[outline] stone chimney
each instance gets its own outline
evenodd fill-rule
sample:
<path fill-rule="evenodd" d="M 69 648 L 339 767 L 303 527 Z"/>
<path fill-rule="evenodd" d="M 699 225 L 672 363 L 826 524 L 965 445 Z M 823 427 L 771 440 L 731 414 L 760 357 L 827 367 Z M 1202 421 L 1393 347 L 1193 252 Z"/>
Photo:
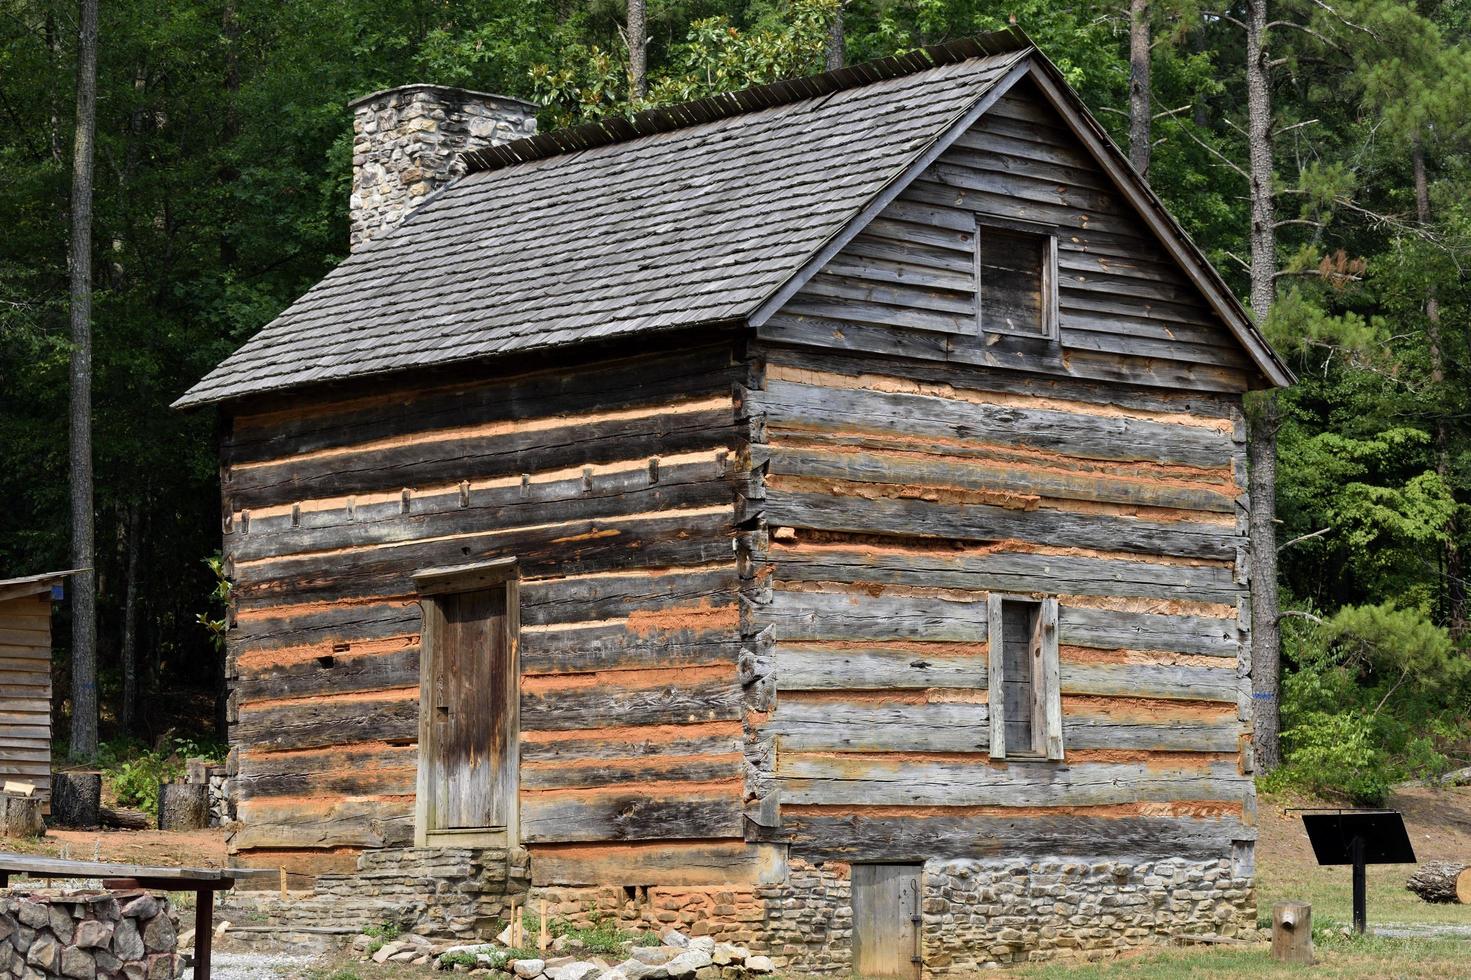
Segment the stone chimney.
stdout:
<path fill-rule="evenodd" d="M 350 208 L 350 245 L 353 250 L 397 225 L 424 199 L 464 172 L 460 157 L 462 152 L 536 135 L 535 104 L 508 97 L 427 84 L 414 84 L 377 92 L 349 103 L 354 115 L 353 180 Z"/>

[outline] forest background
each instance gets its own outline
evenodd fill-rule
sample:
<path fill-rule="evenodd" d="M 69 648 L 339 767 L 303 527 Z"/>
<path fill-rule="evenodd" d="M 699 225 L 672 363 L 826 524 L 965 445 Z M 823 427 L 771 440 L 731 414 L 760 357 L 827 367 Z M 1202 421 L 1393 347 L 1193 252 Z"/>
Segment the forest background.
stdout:
<path fill-rule="evenodd" d="M 1471 532 L 1471 57 L 1468 1 L 1182 0 L 1013 0 L 468 0 L 105 0 L 99 5 L 92 268 L 98 698 L 104 749 L 222 735 L 218 484 L 214 414 L 172 412 L 168 404 L 346 255 L 352 98 L 412 80 L 468 87 L 538 100 L 543 129 L 900 52 L 1017 23 L 1052 58 L 1238 293 L 1251 302 L 1300 381 L 1273 401 L 1253 404 L 1254 421 L 1275 436 L 1284 762 L 1271 781 L 1373 803 L 1398 779 L 1435 775 L 1471 762 L 1471 666 L 1466 581 Z M 0 500 L 0 576 L 70 567 L 68 481 L 68 239 L 79 5 L 0 0 Z M 56 624 L 56 730 L 64 735 L 71 706 L 69 628 Z"/>

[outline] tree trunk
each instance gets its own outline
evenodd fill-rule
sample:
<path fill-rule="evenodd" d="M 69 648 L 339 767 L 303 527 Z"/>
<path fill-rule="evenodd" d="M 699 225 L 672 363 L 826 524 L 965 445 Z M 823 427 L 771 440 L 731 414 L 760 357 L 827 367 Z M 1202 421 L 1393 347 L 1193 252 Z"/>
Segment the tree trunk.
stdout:
<path fill-rule="evenodd" d="M 71 198 L 69 268 L 72 347 L 70 363 L 70 448 L 72 563 L 78 570 L 72 580 L 72 710 L 69 755 L 74 760 L 91 760 L 97 752 L 96 627 L 96 591 L 93 496 L 92 441 L 91 237 L 96 95 L 98 0 L 80 0 L 76 89 L 76 115 Z"/>
<path fill-rule="evenodd" d="M 140 570 L 139 556 L 141 551 L 139 504 L 129 505 L 125 539 L 127 548 L 126 571 L 127 577 L 125 597 L 121 654 L 123 685 L 120 721 L 123 734 L 132 734 L 137 715 L 137 610 L 139 599 L 138 581 Z"/>
<path fill-rule="evenodd" d="M 1460 862 L 1430 862 L 1418 867 L 1407 880 L 1406 887 L 1426 902 L 1441 903 L 1471 904 L 1471 865 Z"/>
<path fill-rule="evenodd" d="M 1136 171 L 1142 175 L 1147 174 L 1152 150 L 1152 97 L 1150 67 L 1151 41 L 1149 0 L 1130 0 L 1130 97 L 1129 158 Z"/>
<path fill-rule="evenodd" d="M 93 828 L 101 826 L 101 777 L 100 773 L 76 772 L 58 772 L 53 774 L 52 785 L 51 812 L 52 820 L 56 826 L 70 828 Z"/>
<path fill-rule="evenodd" d="M 829 25 L 828 35 L 825 56 L 825 68 L 829 71 L 833 71 L 843 68 L 846 62 L 845 51 L 845 35 L 843 6 L 841 0 L 835 6 L 833 17 Z"/>
<path fill-rule="evenodd" d="M 207 829 L 209 817 L 208 785 L 184 783 L 160 783 L 158 803 L 158 829 L 166 831 L 189 831 Z"/>
<path fill-rule="evenodd" d="M 0 794 L 0 837 L 13 838 L 35 838 L 44 835 L 45 826 L 42 814 L 42 799 L 38 796 L 29 797 L 9 794 Z"/>
<path fill-rule="evenodd" d="M 124 829 L 137 830 L 146 830 L 152 828 L 153 822 L 144 811 L 132 808 L 112 808 L 104 806 L 99 808 L 102 826 Z"/>
<path fill-rule="evenodd" d="M 648 34 L 646 12 L 646 0 L 627 0 L 627 37 L 629 58 L 630 101 L 639 102 L 647 96 L 647 40 Z"/>
<path fill-rule="evenodd" d="M 1250 420 L 1249 444 L 1249 515 L 1252 628 L 1251 641 L 1254 741 L 1257 769 L 1265 774 L 1281 763 L 1279 690 L 1280 668 L 1280 614 L 1278 593 L 1275 506 L 1276 494 L 1275 477 L 1279 408 L 1275 391 L 1267 391 Z M 1248 0 L 1246 43 L 1250 201 L 1250 300 L 1257 324 L 1265 325 L 1273 303 L 1276 271 L 1275 213 L 1273 197 L 1272 113 L 1266 49 L 1267 19 L 1266 0 Z"/>
<path fill-rule="evenodd" d="M 1459 641 L 1467 634 L 1467 598 L 1462 576 L 1462 562 L 1458 544 L 1458 527 L 1453 513 L 1443 529 L 1446 537 L 1442 550 L 1443 576 L 1443 593 L 1446 598 L 1446 623 L 1452 639 Z M 1426 286 L 1425 308 L 1431 381 L 1438 401 L 1445 379 L 1445 369 L 1440 310 L 1434 281 Z M 1418 223 L 1424 228 L 1431 224 L 1431 215 L 1424 147 L 1418 132 L 1412 140 L 1412 164 Z M 1444 481 L 1451 479 L 1450 438 L 1446 415 L 1438 404 L 1434 424 L 1436 472 Z"/>

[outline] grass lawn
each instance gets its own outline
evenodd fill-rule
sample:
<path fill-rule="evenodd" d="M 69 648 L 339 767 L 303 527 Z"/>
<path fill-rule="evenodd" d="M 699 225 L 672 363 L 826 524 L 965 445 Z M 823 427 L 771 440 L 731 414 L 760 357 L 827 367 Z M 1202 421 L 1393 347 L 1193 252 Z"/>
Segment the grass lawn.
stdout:
<path fill-rule="evenodd" d="M 1264 798 L 1259 802 L 1258 883 L 1259 923 L 1269 925 L 1273 903 L 1289 899 L 1308 901 L 1313 907 L 1315 942 L 1319 963 L 1312 967 L 1285 967 L 1271 960 L 1266 943 L 1247 946 L 1196 946 L 1139 952 L 1100 964 L 1042 964 L 1015 970 L 1015 975 L 1033 978 L 1132 977 L 1145 978 L 1310 976 L 1328 978 L 1471 978 L 1471 938 L 1398 938 L 1343 935 L 1352 918 L 1350 868 L 1317 866 L 1298 815 L 1283 810 L 1312 802 Z M 1471 860 L 1471 788 L 1442 791 L 1414 789 L 1397 794 L 1389 806 L 1402 811 L 1419 860 Z M 1370 866 L 1367 877 L 1369 926 L 1373 927 L 1447 925 L 1471 928 L 1471 906 L 1426 904 L 1403 887 L 1411 866 Z"/>

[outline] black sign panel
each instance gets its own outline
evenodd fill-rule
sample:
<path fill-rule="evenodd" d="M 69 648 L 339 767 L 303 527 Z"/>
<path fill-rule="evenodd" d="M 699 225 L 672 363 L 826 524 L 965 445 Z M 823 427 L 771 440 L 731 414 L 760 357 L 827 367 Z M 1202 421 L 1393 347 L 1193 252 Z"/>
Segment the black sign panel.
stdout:
<path fill-rule="evenodd" d="M 1302 813 L 1302 818 L 1319 865 L 1350 865 L 1355 863 L 1354 845 L 1355 837 L 1362 841 L 1362 863 L 1367 864 L 1414 864 L 1416 858 L 1400 813 L 1396 811 L 1346 810 L 1337 812 Z"/>

